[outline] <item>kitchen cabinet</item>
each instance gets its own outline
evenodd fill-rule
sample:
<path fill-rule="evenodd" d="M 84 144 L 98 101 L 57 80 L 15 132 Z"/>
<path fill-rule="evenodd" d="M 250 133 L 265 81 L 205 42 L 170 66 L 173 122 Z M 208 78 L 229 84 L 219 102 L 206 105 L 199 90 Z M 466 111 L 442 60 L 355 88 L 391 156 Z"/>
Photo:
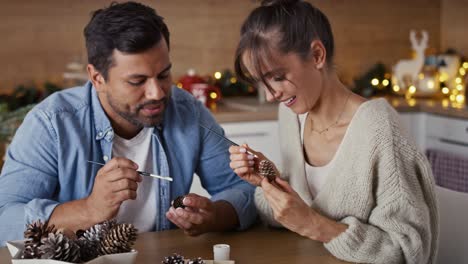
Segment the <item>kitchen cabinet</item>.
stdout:
<path fill-rule="evenodd" d="M 401 113 L 400 116 L 403 129 L 407 131 L 410 137 L 422 151 L 426 151 L 428 149 L 436 149 L 455 154 L 468 157 L 468 120 L 459 118 L 455 118 L 425 113 Z"/>
<path fill-rule="evenodd" d="M 220 123 L 225 132 L 226 137 L 240 145 L 246 143 L 253 149 L 262 153 L 276 164 L 280 168 L 279 138 L 278 133 L 278 122 L 275 120 L 271 121 L 238 122 L 224 123 Z M 195 175 L 190 192 L 205 196 L 210 197 L 208 193 L 202 187 L 198 176 Z"/>

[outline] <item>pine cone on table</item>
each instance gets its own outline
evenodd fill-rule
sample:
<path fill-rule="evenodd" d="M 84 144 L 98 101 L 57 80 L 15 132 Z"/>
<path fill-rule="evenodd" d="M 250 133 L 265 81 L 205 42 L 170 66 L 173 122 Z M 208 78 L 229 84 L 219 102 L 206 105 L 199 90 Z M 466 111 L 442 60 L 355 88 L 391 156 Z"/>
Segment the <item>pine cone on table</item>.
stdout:
<path fill-rule="evenodd" d="M 42 244 L 41 239 L 48 236 L 49 233 L 56 233 L 55 225 L 48 225 L 47 221 L 43 223 L 41 220 L 39 220 L 27 225 L 24 234 L 24 238 L 26 239 L 25 243 L 25 247 L 22 254 L 21 258 L 26 259 L 40 258 L 39 248 Z"/>
<path fill-rule="evenodd" d="M 202 259 L 201 257 L 197 257 L 199 258 L 189 260 L 187 264 L 205 264 L 205 263 Z"/>
<path fill-rule="evenodd" d="M 176 253 L 173 253 L 173 255 L 165 257 L 163 261 L 160 263 L 165 264 L 184 264 L 185 262 L 184 256 L 181 255 Z"/>
<path fill-rule="evenodd" d="M 130 252 L 135 241 L 137 237 L 137 229 L 131 224 L 117 224 L 100 240 L 99 245 L 99 251 L 100 255 L 121 253 Z"/>
<path fill-rule="evenodd" d="M 76 241 L 80 248 L 81 260 L 86 262 L 95 258 L 99 256 L 99 248 L 100 242 L 109 232 L 116 224 L 116 220 L 109 220 L 95 225 L 86 230 L 78 230 L 76 233 L 77 239 Z"/>
<path fill-rule="evenodd" d="M 46 237 L 41 240 L 42 244 L 39 248 L 41 259 L 51 259 L 64 261 L 74 263 L 78 263 L 80 260 L 80 249 L 78 245 L 72 240 L 71 240 L 62 233 L 49 233 L 47 238 Z"/>
<path fill-rule="evenodd" d="M 262 160 L 259 164 L 259 174 L 263 177 L 267 177 L 270 182 L 274 180 L 276 176 L 276 172 L 273 163 L 272 163 L 268 160 Z"/>
<path fill-rule="evenodd" d="M 85 237 L 81 237 L 76 240 L 76 242 L 80 249 L 80 253 L 81 259 L 82 262 L 86 262 L 91 260 L 99 256 L 99 250 L 98 252 L 99 246 L 99 241 L 91 241 L 85 238 Z"/>
<path fill-rule="evenodd" d="M 95 225 L 84 231 L 83 230 L 79 230 L 76 234 L 78 238 L 84 238 L 88 240 L 89 241 L 99 241 L 108 234 L 111 229 L 116 225 L 116 221 L 114 220 L 108 220 L 110 221 L 105 221 L 101 223 Z"/>

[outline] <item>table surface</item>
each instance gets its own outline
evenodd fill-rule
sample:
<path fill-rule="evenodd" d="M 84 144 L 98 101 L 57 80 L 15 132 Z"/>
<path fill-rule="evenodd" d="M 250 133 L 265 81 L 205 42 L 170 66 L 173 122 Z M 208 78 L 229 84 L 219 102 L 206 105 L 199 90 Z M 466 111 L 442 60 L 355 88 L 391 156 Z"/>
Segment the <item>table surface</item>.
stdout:
<path fill-rule="evenodd" d="M 136 263 L 161 263 L 164 257 L 174 253 L 178 253 L 188 258 L 202 257 L 204 259 L 213 259 L 213 254 L 212 247 L 216 244 L 229 244 L 231 248 L 231 259 L 235 260 L 235 264 L 254 263 L 274 263 L 278 264 L 285 263 L 319 263 L 323 264 L 346 263 L 335 258 L 324 248 L 323 244 L 300 236 L 287 230 L 271 229 L 259 226 L 242 232 L 209 233 L 196 237 L 188 237 L 180 230 L 172 230 L 160 232 L 152 232 L 140 234 L 136 243 L 135 248 L 138 252 Z M 11 263 L 11 257 L 6 247 L 0 248 L 0 263 Z"/>

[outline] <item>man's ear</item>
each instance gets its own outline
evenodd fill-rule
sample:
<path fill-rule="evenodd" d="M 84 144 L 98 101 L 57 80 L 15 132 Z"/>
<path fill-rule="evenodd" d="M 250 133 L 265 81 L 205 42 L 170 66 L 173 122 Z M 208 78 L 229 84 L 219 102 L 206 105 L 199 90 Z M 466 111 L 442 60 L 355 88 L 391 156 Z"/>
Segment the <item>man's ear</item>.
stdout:
<path fill-rule="evenodd" d="M 105 80 L 101 73 L 91 64 L 88 64 L 87 67 L 88 76 L 89 80 L 93 83 L 93 85 L 97 91 L 97 92 L 101 92 L 103 90 L 105 82 Z"/>
<path fill-rule="evenodd" d="M 312 56 L 315 63 L 315 65 L 318 70 L 322 69 L 325 65 L 326 61 L 326 56 L 327 56 L 325 47 L 324 47 L 323 43 L 319 40 L 314 40 L 313 42 L 312 40 L 310 47 Z"/>

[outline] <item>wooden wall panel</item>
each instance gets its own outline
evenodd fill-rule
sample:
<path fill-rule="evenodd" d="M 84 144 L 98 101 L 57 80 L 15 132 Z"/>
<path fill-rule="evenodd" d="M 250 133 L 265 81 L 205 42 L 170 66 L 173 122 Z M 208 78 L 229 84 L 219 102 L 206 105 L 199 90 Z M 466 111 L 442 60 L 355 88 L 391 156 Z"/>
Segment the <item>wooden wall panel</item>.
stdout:
<path fill-rule="evenodd" d="M 441 46 L 444 51 L 449 48 L 453 48 L 466 56 L 468 56 L 468 34 L 467 30 L 468 24 L 468 0 L 442 0 L 441 15 Z"/>
<path fill-rule="evenodd" d="M 81 1 L 65 0 L 26 0 L 16 1 L 0 0 L 0 60 L 0 92 L 5 91 L 18 84 L 31 82 L 40 83 L 46 80 L 60 81 L 66 64 L 75 58 L 85 58 L 85 53 L 82 32 L 92 10 L 108 5 L 111 1 L 99 0 L 85 0 Z M 349 82 L 355 77 L 366 71 L 374 64 L 380 61 L 390 66 L 401 58 L 409 57 L 411 53 L 408 35 L 410 29 L 428 29 L 430 37 L 430 45 L 438 50 L 440 43 L 440 0 L 320 0 L 310 0 L 329 16 L 334 30 L 337 48 L 336 63 L 343 79 Z M 155 0 L 143 2 L 156 8 L 161 15 L 165 17 L 170 28 L 172 36 L 171 58 L 173 62 L 175 78 L 185 73 L 188 68 L 195 68 L 200 74 L 207 74 L 226 68 L 232 68 L 234 52 L 238 39 L 240 25 L 247 15 L 257 4 L 251 0 Z M 442 0 L 450 3 L 457 0 Z"/>

